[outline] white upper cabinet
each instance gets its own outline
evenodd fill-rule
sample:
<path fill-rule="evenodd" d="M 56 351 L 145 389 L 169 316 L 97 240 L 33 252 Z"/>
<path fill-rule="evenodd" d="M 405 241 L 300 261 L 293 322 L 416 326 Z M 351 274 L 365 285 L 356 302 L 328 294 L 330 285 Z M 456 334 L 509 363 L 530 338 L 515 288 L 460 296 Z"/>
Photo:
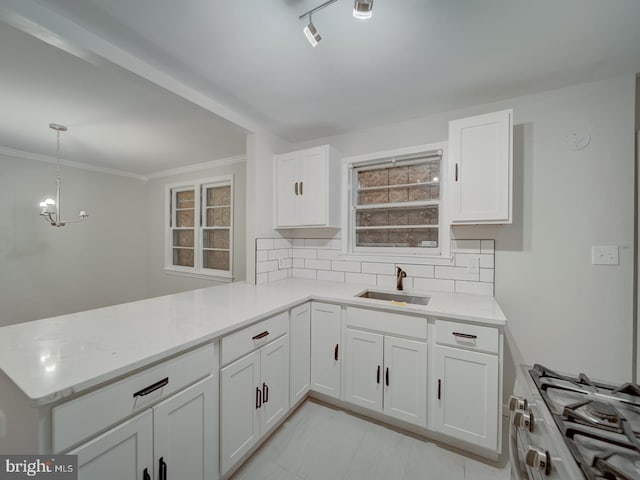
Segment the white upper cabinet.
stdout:
<path fill-rule="evenodd" d="M 451 204 L 451 224 L 512 224 L 512 193 L 513 157 L 512 134 L 513 110 L 505 110 L 487 114 L 451 121 L 449 125 L 449 153 L 450 157 L 449 180 Z"/>
<path fill-rule="evenodd" d="M 328 145 L 312 148 L 274 156 L 275 198 L 274 220 L 275 228 L 296 228 L 329 227 L 338 228 L 340 223 L 340 155 L 335 149 Z"/>

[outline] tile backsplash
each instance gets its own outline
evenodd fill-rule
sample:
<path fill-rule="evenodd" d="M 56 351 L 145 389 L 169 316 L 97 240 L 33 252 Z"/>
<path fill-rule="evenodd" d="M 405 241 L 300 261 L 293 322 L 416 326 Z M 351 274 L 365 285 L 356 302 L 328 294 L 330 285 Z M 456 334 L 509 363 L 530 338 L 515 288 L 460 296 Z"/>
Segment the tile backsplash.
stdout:
<path fill-rule="evenodd" d="M 341 239 L 314 239 L 258 238 L 256 242 L 256 283 L 261 284 L 288 278 L 302 278 L 342 282 L 357 283 L 385 288 L 396 288 L 395 266 L 400 266 L 407 274 L 404 283 L 406 289 L 433 290 L 494 296 L 494 272 L 495 244 L 494 240 L 451 240 L 451 259 L 421 259 L 420 264 L 412 263 L 405 258 L 400 257 L 394 262 L 354 260 L 352 256 L 341 256 Z M 468 266 L 475 258 L 479 258 L 479 270 L 470 274 Z"/>

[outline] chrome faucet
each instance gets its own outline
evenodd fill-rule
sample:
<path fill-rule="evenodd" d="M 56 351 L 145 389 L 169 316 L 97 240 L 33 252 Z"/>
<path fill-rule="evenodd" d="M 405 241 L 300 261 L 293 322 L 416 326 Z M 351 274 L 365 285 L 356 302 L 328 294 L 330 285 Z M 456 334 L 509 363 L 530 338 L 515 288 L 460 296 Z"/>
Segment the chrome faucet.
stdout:
<path fill-rule="evenodd" d="M 403 270 L 398 266 L 396 266 L 396 268 L 397 290 L 402 291 L 403 289 L 403 280 L 407 275 L 405 271 Z"/>

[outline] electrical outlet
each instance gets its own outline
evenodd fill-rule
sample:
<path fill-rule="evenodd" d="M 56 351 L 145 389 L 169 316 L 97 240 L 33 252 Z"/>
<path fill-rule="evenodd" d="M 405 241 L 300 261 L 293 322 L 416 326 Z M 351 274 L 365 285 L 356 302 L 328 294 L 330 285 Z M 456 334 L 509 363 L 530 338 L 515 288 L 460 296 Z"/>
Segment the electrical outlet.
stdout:
<path fill-rule="evenodd" d="M 471 274 L 479 273 L 479 269 L 480 257 L 475 256 L 477 257 L 471 257 L 469 261 L 467 269 L 468 273 L 473 273 Z"/>

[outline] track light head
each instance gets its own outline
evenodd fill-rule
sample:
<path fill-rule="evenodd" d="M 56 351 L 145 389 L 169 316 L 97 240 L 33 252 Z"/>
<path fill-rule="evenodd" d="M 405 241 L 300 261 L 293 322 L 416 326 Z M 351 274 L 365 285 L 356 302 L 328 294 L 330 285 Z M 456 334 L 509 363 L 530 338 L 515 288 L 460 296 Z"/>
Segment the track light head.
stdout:
<path fill-rule="evenodd" d="M 304 33 L 310 43 L 313 48 L 321 41 L 321 37 L 315 26 L 312 22 L 311 17 L 309 17 L 309 23 L 304 29 Z"/>
<path fill-rule="evenodd" d="M 373 9 L 373 0 L 354 0 L 353 16 L 357 19 L 362 20 L 367 20 L 372 17 Z"/>

